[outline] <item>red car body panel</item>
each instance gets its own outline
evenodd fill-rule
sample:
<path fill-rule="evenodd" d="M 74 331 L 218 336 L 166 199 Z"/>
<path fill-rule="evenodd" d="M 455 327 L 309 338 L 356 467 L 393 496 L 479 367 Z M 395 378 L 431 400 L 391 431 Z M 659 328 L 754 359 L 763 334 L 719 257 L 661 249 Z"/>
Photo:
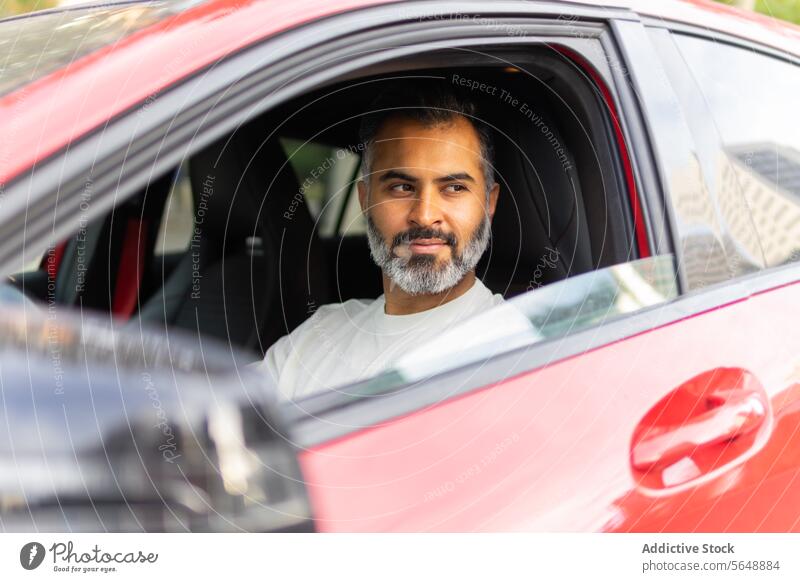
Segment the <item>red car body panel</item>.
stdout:
<path fill-rule="evenodd" d="M 304 452 L 301 461 L 319 528 L 324 531 L 713 531 L 800 531 L 800 328 L 784 314 L 793 312 L 800 301 L 800 284 L 794 284 L 718 308 L 545 367 Z M 634 474 L 629 460 L 632 437 L 638 423 L 656 402 L 691 377 L 715 367 L 743 367 L 762 383 L 770 404 L 769 416 L 753 445 L 729 464 L 673 489 L 646 487 Z M 782 337 L 779 347 L 769 337 Z"/>

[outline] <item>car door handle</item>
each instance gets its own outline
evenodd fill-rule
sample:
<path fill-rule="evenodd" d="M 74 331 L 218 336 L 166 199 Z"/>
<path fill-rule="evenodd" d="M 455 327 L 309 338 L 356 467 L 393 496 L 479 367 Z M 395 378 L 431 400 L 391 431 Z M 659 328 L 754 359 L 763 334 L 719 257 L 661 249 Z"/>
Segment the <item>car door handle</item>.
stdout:
<path fill-rule="evenodd" d="M 734 394 L 728 391 L 728 397 L 712 397 L 712 401 L 722 401 L 718 406 L 679 425 L 652 427 L 640 438 L 631 451 L 631 461 L 634 468 L 643 471 L 666 467 L 702 448 L 718 445 L 754 431 L 763 424 L 767 416 L 767 408 L 762 396 L 759 392 L 748 390 Z"/>

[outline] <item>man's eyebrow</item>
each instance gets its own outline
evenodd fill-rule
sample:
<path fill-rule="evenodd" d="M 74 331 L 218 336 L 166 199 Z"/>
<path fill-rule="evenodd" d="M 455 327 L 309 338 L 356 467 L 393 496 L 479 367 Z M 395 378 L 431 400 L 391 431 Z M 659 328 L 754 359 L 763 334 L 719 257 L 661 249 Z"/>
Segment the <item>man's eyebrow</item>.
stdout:
<path fill-rule="evenodd" d="M 433 181 L 437 182 L 441 182 L 458 181 L 458 180 L 476 182 L 476 180 L 469 174 L 465 172 L 461 172 L 459 173 L 449 174 L 445 176 L 437 178 Z"/>
<path fill-rule="evenodd" d="M 381 181 L 386 181 L 390 180 L 397 179 L 403 180 L 411 182 L 416 182 L 419 180 L 417 178 L 408 174 L 395 170 L 389 170 L 381 175 L 379 179 Z"/>

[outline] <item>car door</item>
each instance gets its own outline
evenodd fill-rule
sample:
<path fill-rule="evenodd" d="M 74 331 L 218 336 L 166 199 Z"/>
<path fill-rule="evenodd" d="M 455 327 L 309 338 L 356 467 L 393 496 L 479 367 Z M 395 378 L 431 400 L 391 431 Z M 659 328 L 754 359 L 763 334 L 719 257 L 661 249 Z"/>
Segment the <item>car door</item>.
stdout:
<path fill-rule="evenodd" d="M 637 113 L 650 142 L 628 142 L 651 150 L 666 203 L 662 209 L 649 205 L 648 214 L 673 241 L 681 298 L 662 297 L 613 320 L 582 319 L 581 311 L 559 310 L 557 302 L 540 306 L 562 332 L 550 338 L 503 336 L 510 353 L 493 343 L 475 360 L 453 372 L 443 363 L 406 383 L 394 376 L 362 389 L 354 403 L 302 403 L 315 416 L 297 431 L 306 450 L 300 459 L 321 530 L 415 531 L 512 530 L 579 531 L 797 531 L 800 527 L 800 491 L 794 484 L 800 468 L 797 429 L 799 335 L 790 316 L 798 298 L 800 270 L 792 264 L 766 270 L 761 240 L 746 202 L 735 189 L 721 197 L 717 161 L 708 146 L 717 142 L 697 131 L 697 123 L 714 130 L 682 96 L 686 88 L 659 63 L 663 57 L 641 23 L 615 22 L 611 24 L 622 47 L 636 99 L 623 104 L 634 128 Z M 557 284 L 559 297 L 571 295 L 580 277 Z M 591 305 L 592 286 L 579 305 Z"/>
<path fill-rule="evenodd" d="M 480 358 L 457 371 L 426 372 L 404 384 L 383 377 L 384 388 L 364 387 L 365 402 L 314 413 L 316 417 L 306 430 L 312 437 L 301 460 L 319 528 L 326 530 L 470 531 L 475 530 L 616 531 L 791 530 L 800 515 L 794 494 L 786 487 L 797 476 L 797 460 L 785 427 L 796 421 L 796 380 L 775 373 L 772 348 L 752 340 L 757 329 L 751 320 L 766 300 L 760 294 L 748 299 L 749 288 L 744 283 L 681 299 L 660 301 L 612 322 L 598 282 L 603 270 L 552 285 L 555 298 L 575 296 L 575 287 L 584 277 L 597 277 L 587 292 L 578 292 L 577 310 L 564 310 L 560 302 L 539 307 L 552 327 L 574 329 L 504 354 Z M 598 306 L 604 319 L 579 332 L 587 309 Z M 767 482 L 785 491 L 780 503 L 759 494 Z M 781 339 L 796 347 L 797 333 L 786 332 Z M 509 346 L 520 337 L 511 334 L 498 340 Z M 642 297 L 652 296 L 656 288 L 644 286 Z M 665 257 L 642 260 L 647 267 Z M 620 300 L 620 287 L 609 294 Z"/>
<path fill-rule="evenodd" d="M 749 515 L 736 513 L 735 526 L 765 530 L 796 530 L 798 518 L 790 508 L 798 503 L 793 471 L 798 465 L 797 420 L 793 412 L 797 389 L 796 327 L 787 315 L 797 303 L 798 258 L 800 251 L 800 125 L 791 96 L 800 90 L 800 61 L 797 48 L 793 54 L 772 50 L 737 39 L 712 37 L 691 27 L 669 31 L 652 26 L 648 31 L 674 85 L 685 88 L 677 93 L 685 106 L 714 123 L 691 124 L 709 175 L 713 195 L 732 242 L 740 251 L 734 266 L 741 271 L 739 257 L 758 256 L 758 275 L 751 278 L 754 341 L 758 342 L 764 353 L 764 377 L 784 388 L 774 399 L 774 426 L 772 438 L 749 471 L 741 477 L 753 487 L 744 487 L 730 501 L 732 510 L 743 500 L 760 509 Z M 714 66 L 721 62 L 731 63 L 729 67 Z"/>

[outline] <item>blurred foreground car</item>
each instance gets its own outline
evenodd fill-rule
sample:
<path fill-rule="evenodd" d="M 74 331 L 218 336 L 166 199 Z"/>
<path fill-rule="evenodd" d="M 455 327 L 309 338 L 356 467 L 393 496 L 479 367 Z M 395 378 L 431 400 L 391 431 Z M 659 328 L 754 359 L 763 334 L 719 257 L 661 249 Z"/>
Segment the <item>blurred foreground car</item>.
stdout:
<path fill-rule="evenodd" d="M 800 30 L 709 2 L 380 2 L 368 0 L 203 2 L 123 2 L 50 11 L 0 22 L 3 68 L 0 77 L 0 264 L 8 278 L 0 324 L 0 525 L 6 531 L 303 531 L 558 531 L 800 531 L 800 329 L 795 320 L 800 290 L 800 123 L 794 98 L 800 89 Z M 408 76 L 434 76 L 473 92 L 495 134 L 501 191 L 490 250 L 477 271 L 483 282 L 510 301 L 406 355 L 383 375 L 295 402 L 279 403 L 266 379 L 247 365 L 322 304 L 381 294 L 380 274 L 370 259 L 354 186 L 360 163 L 357 123 L 377 91 Z"/>

